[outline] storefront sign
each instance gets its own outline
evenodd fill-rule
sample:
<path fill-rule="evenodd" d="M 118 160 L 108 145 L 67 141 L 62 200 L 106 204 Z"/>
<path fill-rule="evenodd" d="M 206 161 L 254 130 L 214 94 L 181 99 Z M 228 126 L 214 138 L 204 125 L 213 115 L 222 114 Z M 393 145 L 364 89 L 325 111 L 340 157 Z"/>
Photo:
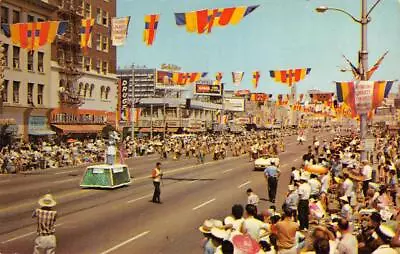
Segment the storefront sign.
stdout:
<path fill-rule="evenodd" d="M 372 108 L 372 101 L 374 85 L 374 81 L 360 81 L 357 83 L 355 83 L 355 108 L 357 113 L 360 114 L 367 114 Z"/>
<path fill-rule="evenodd" d="M 200 81 L 195 84 L 195 89 L 194 93 L 197 95 L 219 96 L 222 96 L 223 86 L 223 84 L 210 84 L 209 82 L 205 81 Z"/>
<path fill-rule="evenodd" d="M 41 130 L 48 129 L 48 120 L 46 116 L 30 116 L 29 118 L 28 127 L 28 131 L 31 132 L 37 130 Z"/>
<path fill-rule="evenodd" d="M 84 110 L 64 110 L 66 111 L 56 109 L 51 112 L 51 116 L 50 120 L 52 124 L 103 124 L 107 123 L 107 113 L 106 111 Z"/>
<path fill-rule="evenodd" d="M 244 98 L 225 98 L 224 101 L 224 108 L 226 111 L 243 112 L 244 110 Z"/>
<path fill-rule="evenodd" d="M 130 83 L 130 78 L 128 77 L 121 77 L 120 82 L 120 96 L 119 100 L 120 110 L 120 122 L 123 123 L 127 122 L 131 119 L 130 115 L 130 111 L 129 104 L 131 102 L 132 96 L 132 86 Z"/>
<path fill-rule="evenodd" d="M 15 125 L 16 123 L 15 119 L 11 119 L 11 118 L 9 119 L 0 119 L 0 125 Z"/>
<path fill-rule="evenodd" d="M 156 72 L 157 76 L 156 81 L 157 84 L 168 85 L 172 85 L 172 72 L 166 71 L 158 71 Z"/>

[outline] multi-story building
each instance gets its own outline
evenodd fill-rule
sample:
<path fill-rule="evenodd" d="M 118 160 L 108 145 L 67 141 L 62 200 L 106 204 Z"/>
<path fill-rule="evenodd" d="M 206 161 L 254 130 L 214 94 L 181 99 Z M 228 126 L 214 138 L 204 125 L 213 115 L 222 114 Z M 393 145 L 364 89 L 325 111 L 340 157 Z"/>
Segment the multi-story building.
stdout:
<path fill-rule="evenodd" d="M 79 133 L 99 133 L 106 124 L 115 124 L 115 113 L 117 100 L 116 57 L 116 49 L 112 44 L 110 36 L 111 18 L 116 16 L 116 0 L 49 0 L 59 7 L 54 15 L 54 19 L 69 21 L 68 29 L 64 36 L 59 37 L 52 45 L 51 74 L 54 85 L 58 84 L 53 92 L 54 97 L 59 97 L 59 103 L 54 108 L 50 115 L 50 122 L 60 134 Z M 87 18 L 91 18 L 95 20 L 88 49 L 81 49 L 80 42 L 81 20 Z"/>
<path fill-rule="evenodd" d="M 29 51 L 13 44 L 10 39 L 0 33 L 0 40 L 3 44 L 5 59 L 5 63 L 4 80 L 0 106 L 0 127 L 3 128 L 6 124 L 8 129 L 7 133 L 13 133 L 25 139 L 29 136 L 45 135 L 54 133 L 49 129 L 47 116 L 52 107 L 54 107 L 55 101 L 51 93 L 52 87 L 52 82 L 50 73 L 51 46 L 47 45 L 34 52 Z M 24 22 L 38 22 L 50 19 L 51 15 L 57 10 L 56 6 L 50 4 L 46 1 L 4 0 L 1 3 L 0 19 L 2 24 L 12 24 Z"/>

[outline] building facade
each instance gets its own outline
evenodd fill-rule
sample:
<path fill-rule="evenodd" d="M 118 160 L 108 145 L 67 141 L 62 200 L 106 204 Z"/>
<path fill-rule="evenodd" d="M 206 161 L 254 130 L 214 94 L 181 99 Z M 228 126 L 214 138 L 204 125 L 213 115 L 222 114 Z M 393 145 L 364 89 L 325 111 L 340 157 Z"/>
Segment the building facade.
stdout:
<path fill-rule="evenodd" d="M 22 138 L 27 139 L 29 135 L 45 135 L 54 133 L 49 129 L 48 122 L 48 115 L 50 110 L 57 103 L 52 94 L 52 82 L 50 72 L 51 46 L 47 45 L 34 52 L 23 49 L 11 42 L 10 38 L 5 37 L 4 34 L 0 34 L 0 40 L 3 44 L 5 58 L 4 83 L 1 97 L 0 114 L 0 127 L 4 128 L 4 123 L 8 123 L 14 134 Z M 1 1 L 1 9 L 0 16 L 2 24 L 12 24 L 24 22 L 38 22 L 50 19 L 52 14 L 57 10 L 56 6 L 49 4 L 44 1 L 8 0 Z"/>

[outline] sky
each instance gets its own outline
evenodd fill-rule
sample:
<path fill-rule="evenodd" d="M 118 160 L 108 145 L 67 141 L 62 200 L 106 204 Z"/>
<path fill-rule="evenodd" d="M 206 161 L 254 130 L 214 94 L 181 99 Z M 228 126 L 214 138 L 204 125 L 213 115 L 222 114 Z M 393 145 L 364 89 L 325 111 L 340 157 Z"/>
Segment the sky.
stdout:
<path fill-rule="evenodd" d="M 319 89 L 323 91 L 335 91 L 334 81 L 352 81 L 352 72 L 340 72 L 340 68 L 348 67 L 342 56 L 344 54 L 355 64 L 357 63 L 361 26 L 342 13 L 331 11 L 322 14 L 315 12 L 315 8 L 322 5 L 345 9 L 356 17 L 360 15 L 361 0 L 352 0 L 117 0 L 117 16 L 131 16 L 131 20 L 126 45 L 117 48 L 117 66 L 122 68 L 133 64 L 156 68 L 165 63 L 179 65 L 184 72 L 209 72 L 208 77 L 214 79 L 216 72 L 224 72 L 223 81 L 226 85 L 225 89 L 249 89 L 253 92 L 262 92 L 276 94 L 285 94 L 290 92 L 287 86 L 274 82 L 269 76 L 269 70 L 311 67 L 311 72 L 305 79 L 297 84 L 297 93 L 305 93 L 310 89 Z M 400 13 L 400 3 L 396 0 L 384 0 L 371 12 L 371 21 L 368 26 L 369 67 L 386 51 L 390 51 L 372 78 L 374 80 L 389 80 L 400 79 Z M 196 10 L 251 5 L 261 5 L 256 10 L 242 20 L 237 26 L 214 27 L 211 34 L 194 34 L 186 32 L 185 27 L 178 27 L 175 23 L 174 13 L 192 11 Z M 161 14 L 155 41 L 152 47 L 147 47 L 142 40 L 144 25 L 144 17 L 148 14 Z M 240 86 L 232 86 L 232 71 L 244 71 L 245 75 Z M 253 89 L 251 81 L 254 70 L 260 70 L 261 76 L 258 89 Z M 393 86 L 392 92 L 397 92 L 397 86 Z M 373 0 L 368 0 L 369 7 L 373 4 Z"/>

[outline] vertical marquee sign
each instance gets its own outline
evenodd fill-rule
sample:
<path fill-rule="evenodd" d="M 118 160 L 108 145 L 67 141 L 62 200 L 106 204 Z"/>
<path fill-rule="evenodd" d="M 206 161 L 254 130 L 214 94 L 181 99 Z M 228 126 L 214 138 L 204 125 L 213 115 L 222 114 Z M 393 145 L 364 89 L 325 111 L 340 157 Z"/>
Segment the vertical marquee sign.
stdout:
<path fill-rule="evenodd" d="M 130 77 L 121 77 L 120 98 L 120 121 L 121 123 L 125 123 L 130 121 L 130 102 L 132 99 L 132 85 L 130 81 Z"/>

